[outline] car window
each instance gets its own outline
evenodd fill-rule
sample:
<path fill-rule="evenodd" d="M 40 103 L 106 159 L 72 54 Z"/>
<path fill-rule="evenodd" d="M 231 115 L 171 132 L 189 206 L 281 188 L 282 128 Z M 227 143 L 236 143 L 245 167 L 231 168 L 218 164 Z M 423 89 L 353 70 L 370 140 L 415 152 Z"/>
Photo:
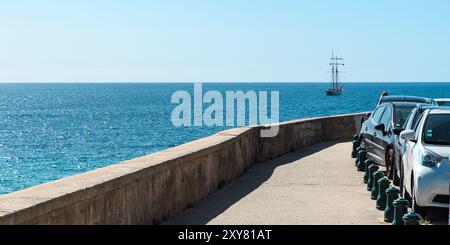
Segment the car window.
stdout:
<path fill-rule="evenodd" d="M 429 115 L 425 124 L 423 134 L 423 141 L 425 144 L 444 145 L 450 145 L 450 114 L 435 114 L 433 115 Z"/>
<path fill-rule="evenodd" d="M 418 139 L 420 134 L 420 130 L 423 126 L 423 124 L 426 118 L 425 115 L 427 113 L 423 112 L 419 117 L 415 125 L 414 126 L 413 130 L 415 131 L 415 138 Z"/>
<path fill-rule="evenodd" d="M 372 116 L 372 120 L 376 123 L 379 123 L 382 115 L 383 115 L 383 113 L 386 107 L 384 106 L 377 108 L 373 114 Z"/>
<path fill-rule="evenodd" d="M 412 111 L 411 112 L 406 120 L 406 121 L 403 127 L 406 130 L 411 129 L 412 127 L 412 122 L 414 117 L 415 117 L 417 110 L 418 109 L 415 109 Z"/>
<path fill-rule="evenodd" d="M 423 117 L 424 113 L 417 113 L 416 116 L 415 121 L 413 121 L 413 127 L 412 127 L 414 131 L 417 131 L 417 128 L 420 122 Z"/>
<path fill-rule="evenodd" d="M 386 107 L 386 109 L 383 114 L 379 123 L 382 124 L 384 124 L 386 128 L 389 128 L 392 117 L 392 109 L 390 107 Z"/>
<path fill-rule="evenodd" d="M 415 107 L 396 107 L 395 112 L 395 127 L 402 127 L 404 126 L 406 121 L 407 121 L 408 116 L 414 108 Z"/>

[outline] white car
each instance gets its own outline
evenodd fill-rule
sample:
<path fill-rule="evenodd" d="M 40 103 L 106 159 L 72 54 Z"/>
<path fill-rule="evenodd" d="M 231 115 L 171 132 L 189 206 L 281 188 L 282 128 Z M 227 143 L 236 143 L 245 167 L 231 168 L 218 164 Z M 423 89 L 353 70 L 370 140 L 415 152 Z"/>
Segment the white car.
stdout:
<path fill-rule="evenodd" d="M 440 99 L 435 99 L 436 103 L 440 106 L 450 106 L 450 98 L 438 98 Z"/>
<path fill-rule="evenodd" d="M 401 174 L 401 183 L 403 187 L 404 196 L 411 199 L 413 211 L 426 216 L 428 207 L 436 207 L 449 208 L 450 172 L 450 164 L 449 160 L 450 154 L 450 109 L 438 108 L 433 108 L 424 111 L 414 129 L 401 132 L 400 137 L 406 140 L 406 148 L 403 157 L 403 170 Z"/>

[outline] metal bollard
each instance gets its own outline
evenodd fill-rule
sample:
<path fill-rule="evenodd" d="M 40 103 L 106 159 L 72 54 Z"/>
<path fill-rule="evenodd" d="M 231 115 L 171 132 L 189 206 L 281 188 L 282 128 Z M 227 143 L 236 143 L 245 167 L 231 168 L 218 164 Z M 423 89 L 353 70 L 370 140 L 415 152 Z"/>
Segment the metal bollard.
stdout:
<path fill-rule="evenodd" d="M 389 223 L 393 222 L 394 218 L 394 209 L 393 202 L 399 198 L 400 190 L 394 187 L 392 187 L 387 190 L 386 189 L 387 203 L 386 208 L 384 212 L 384 221 Z"/>
<path fill-rule="evenodd" d="M 379 183 L 378 185 L 379 180 L 383 178 L 385 176 L 383 172 L 379 171 L 378 171 L 373 174 L 374 179 L 373 186 L 371 194 L 371 198 L 372 200 L 376 200 L 378 196 L 379 190 Z"/>
<path fill-rule="evenodd" d="M 420 225 L 420 220 L 421 222 L 422 218 L 419 214 L 413 212 L 409 212 L 411 213 L 408 213 L 403 216 L 403 220 L 405 225 Z"/>
<path fill-rule="evenodd" d="M 365 172 L 364 179 L 363 179 L 365 184 L 367 184 L 369 180 L 369 167 L 373 164 L 377 164 L 372 159 L 368 159 L 365 163 Z"/>
<path fill-rule="evenodd" d="M 365 162 L 367 159 L 367 151 L 363 150 L 362 149 L 359 153 L 359 161 L 357 165 L 357 170 L 361 172 L 365 171 Z"/>
<path fill-rule="evenodd" d="M 353 142 L 352 158 L 357 158 L 358 149 L 360 146 L 360 142 L 359 135 L 355 135 L 353 136 L 353 140 L 352 144 Z"/>
<path fill-rule="evenodd" d="M 389 187 L 391 183 L 391 181 L 386 177 L 384 177 L 378 181 L 379 189 L 379 191 L 377 199 L 377 209 L 380 210 L 384 211 L 386 208 L 387 202 L 386 191 Z"/>
<path fill-rule="evenodd" d="M 359 152 L 363 150 L 364 150 L 364 148 L 358 147 L 357 150 L 357 157 L 355 161 L 355 166 L 357 166 L 359 162 L 360 158 L 359 157 Z"/>
<path fill-rule="evenodd" d="M 394 210 L 394 219 L 392 225 L 404 225 L 403 216 L 407 213 L 409 204 L 409 201 L 403 198 L 399 198 L 393 202 Z"/>
<path fill-rule="evenodd" d="M 375 165 L 377 164 L 373 164 L 369 166 L 369 179 L 367 185 L 367 190 L 370 191 L 372 190 L 374 181 L 373 176 L 373 174 L 379 170 L 379 166 Z"/>
<path fill-rule="evenodd" d="M 357 158 L 358 151 L 357 150 L 359 146 L 360 142 L 358 140 L 354 140 L 352 143 L 353 145 L 353 149 L 351 155 L 351 157 L 355 159 L 356 158 Z"/>

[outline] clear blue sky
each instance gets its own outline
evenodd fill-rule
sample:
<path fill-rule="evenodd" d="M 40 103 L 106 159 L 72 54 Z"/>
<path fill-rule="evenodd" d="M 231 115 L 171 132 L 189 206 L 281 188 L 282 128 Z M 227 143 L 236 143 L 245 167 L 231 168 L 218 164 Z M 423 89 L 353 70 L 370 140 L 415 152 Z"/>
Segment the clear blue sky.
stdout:
<path fill-rule="evenodd" d="M 347 59 L 345 81 L 450 81 L 450 1 L 442 0 L 421 1 L 411 0 L 270 0 L 44 0 L 0 1 L 0 82 L 63 82 L 92 81 L 103 82 L 130 81 L 135 82 L 212 81 L 325 81 L 329 78 L 327 62 L 332 49 Z"/>

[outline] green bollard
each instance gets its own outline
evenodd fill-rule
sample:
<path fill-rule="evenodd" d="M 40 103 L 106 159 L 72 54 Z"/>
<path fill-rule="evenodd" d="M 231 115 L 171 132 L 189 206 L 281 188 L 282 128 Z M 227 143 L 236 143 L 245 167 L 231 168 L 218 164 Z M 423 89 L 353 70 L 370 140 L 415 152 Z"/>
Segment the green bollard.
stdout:
<path fill-rule="evenodd" d="M 357 165 L 357 170 L 361 172 L 365 171 L 365 162 L 367 159 L 367 151 L 363 150 L 362 149 L 359 153 L 360 157 L 359 155 L 359 161 Z"/>
<path fill-rule="evenodd" d="M 367 190 L 370 191 L 372 190 L 374 181 L 373 176 L 373 174 L 379 170 L 379 166 L 375 165 L 377 164 L 373 164 L 369 166 L 369 179 L 367 185 Z"/>
<path fill-rule="evenodd" d="M 407 213 L 409 204 L 409 201 L 403 198 L 399 198 L 393 202 L 394 210 L 394 219 L 392 225 L 404 225 L 403 216 Z"/>
<path fill-rule="evenodd" d="M 352 158 L 357 158 L 358 148 L 360 147 L 360 143 L 361 143 L 359 138 L 361 137 L 358 135 L 354 135 L 353 138 L 353 142 L 352 140 L 353 145 Z"/>
<path fill-rule="evenodd" d="M 373 174 L 374 179 L 373 182 L 373 186 L 371 194 L 371 198 L 372 200 L 376 200 L 378 196 L 379 190 L 379 183 L 378 185 L 379 180 L 383 178 L 385 176 L 383 172 L 379 171 L 378 171 Z"/>
<path fill-rule="evenodd" d="M 357 157 L 355 161 L 355 166 L 357 166 L 359 162 L 359 156 L 360 156 L 359 152 L 363 150 L 364 150 L 364 148 L 358 147 L 357 150 Z"/>
<path fill-rule="evenodd" d="M 369 180 L 369 168 L 372 164 L 376 164 L 375 161 L 371 160 L 373 159 L 368 159 L 365 163 L 365 172 L 364 179 L 363 179 L 365 184 L 367 184 Z"/>
<path fill-rule="evenodd" d="M 387 202 L 386 191 L 389 187 L 391 183 L 391 182 L 387 177 L 383 177 L 382 179 L 378 181 L 379 189 L 379 191 L 377 199 L 377 209 L 383 211 L 386 209 Z"/>
<path fill-rule="evenodd" d="M 351 143 L 353 143 L 353 149 L 351 155 L 351 157 L 355 159 L 356 158 L 357 158 L 358 151 L 357 150 L 359 146 L 360 142 L 357 140 L 355 140 Z"/>
<path fill-rule="evenodd" d="M 420 225 L 420 220 L 421 222 L 422 218 L 419 214 L 413 212 L 409 212 L 411 213 L 408 213 L 403 216 L 403 220 L 406 226 L 407 225 Z"/>
<path fill-rule="evenodd" d="M 393 222 L 394 218 L 394 209 L 393 202 L 399 198 L 400 190 L 394 187 L 392 187 L 387 190 L 386 189 L 387 203 L 386 208 L 384 212 L 384 221 L 389 223 Z"/>

